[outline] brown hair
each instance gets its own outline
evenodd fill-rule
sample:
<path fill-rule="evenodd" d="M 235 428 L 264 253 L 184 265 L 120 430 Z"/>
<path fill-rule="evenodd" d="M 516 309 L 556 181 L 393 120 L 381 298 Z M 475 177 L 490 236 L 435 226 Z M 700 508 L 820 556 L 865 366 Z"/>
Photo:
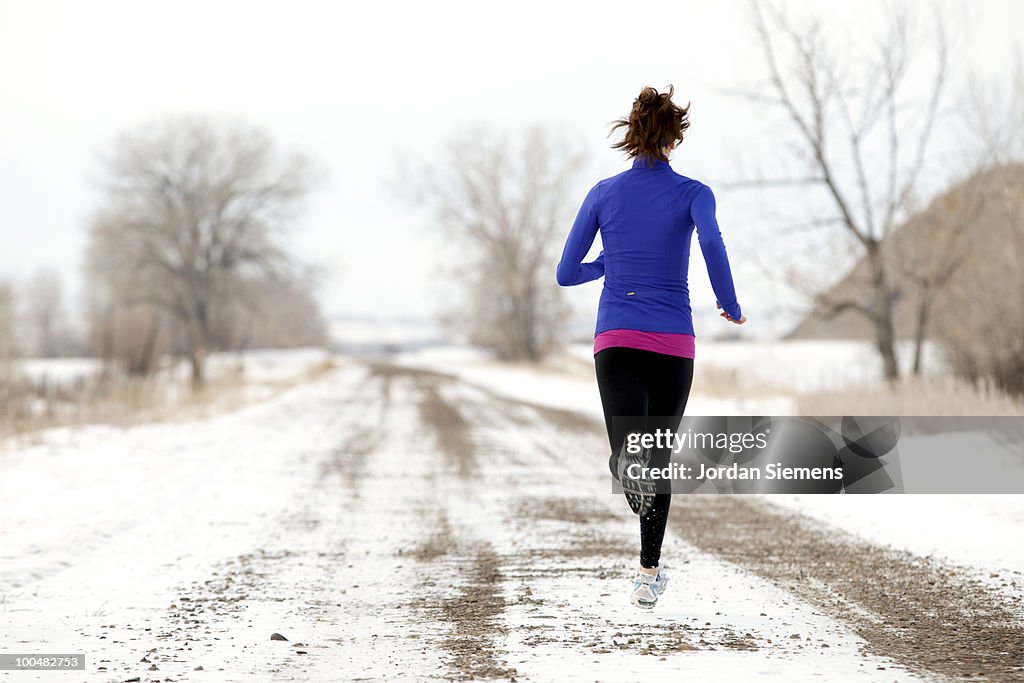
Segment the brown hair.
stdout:
<path fill-rule="evenodd" d="M 663 149 L 672 143 L 682 141 L 684 133 L 689 127 L 688 111 L 690 103 L 683 107 L 676 105 L 671 99 L 675 88 L 670 84 L 666 93 L 660 93 L 654 87 L 645 86 L 634 101 L 628 117 L 623 117 L 614 121 L 609 135 L 617 129 L 625 127 L 626 131 L 623 139 L 613 144 L 611 148 L 625 150 L 631 157 L 646 156 L 648 166 L 652 168 L 656 159 L 668 161 Z"/>

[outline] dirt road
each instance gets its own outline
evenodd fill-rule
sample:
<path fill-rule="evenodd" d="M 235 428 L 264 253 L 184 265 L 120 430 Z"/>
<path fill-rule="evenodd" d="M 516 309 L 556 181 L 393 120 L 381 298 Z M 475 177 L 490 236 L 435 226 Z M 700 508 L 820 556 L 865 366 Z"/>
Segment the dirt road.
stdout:
<path fill-rule="evenodd" d="M 114 681 L 463 679 L 568 680 L 710 679 L 795 681 L 1024 680 L 1024 624 L 1017 600 L 984 584 L 966 570 L 867 543 L 756 498 L 676 496 L 664 553 L 672 581 L 654 612 L 640 612 L 626 601 L 636 553 L 636 522 L 621 497 L 610 494 L 603 427 L 584 415 L 504 398 L 445 374 L 379 362 L 348 361 L 329 376 L 260 404 L 202 422 L 59 431 L 0 454 L 0 638 L 4 652 L 84 652 L 87 670 L 60 680 Z"/>

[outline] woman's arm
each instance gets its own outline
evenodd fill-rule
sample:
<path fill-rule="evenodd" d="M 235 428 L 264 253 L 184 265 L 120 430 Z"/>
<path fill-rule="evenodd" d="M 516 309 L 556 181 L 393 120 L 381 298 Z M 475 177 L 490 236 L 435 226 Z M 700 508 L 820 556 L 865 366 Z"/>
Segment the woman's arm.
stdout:
<path fill-rule="evenodd" d="M 700 245 L 707 267 L 712 286 L 719 305 L 732 320 L 739 321 L 742 317 L 742 312 L 737 300 L 725 245 L 721 235 L 716 216 L 716 200 L 709 186 L 702 186 L 693 200 L 691 207 L 691 215 L 695 223 Z"/>
<path fill-rule="evenodd" d="M 603 252 L 592 262 L 582 264 L 582 260 L 590 250 L 599 227 L 597 219 L 597 202 L 599 198 L 599 188 L 596 184 L 585 197 L 564 245 L 563 252 L 556 271 L 556 278 L 559 285 L 564 286 L 577 285 L 603 277 L 604 271 Z"/>

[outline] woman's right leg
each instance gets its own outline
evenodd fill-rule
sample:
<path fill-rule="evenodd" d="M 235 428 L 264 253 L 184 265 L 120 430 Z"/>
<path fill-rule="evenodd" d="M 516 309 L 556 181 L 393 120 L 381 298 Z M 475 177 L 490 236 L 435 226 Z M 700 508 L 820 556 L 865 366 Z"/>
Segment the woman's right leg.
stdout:
<path fill-rule="evenodd" d="M 638 349 L 612 347 L 602 350 L 595 358 L 595 366 L 609 440 L 613 455 L 619 453 L 627 434 L 634 428 L 647 429 L 646 421 L 650 406 L 673 415 L 676 405 L 667 405 L 664 399 L 677 393 L 678 384 L 672 371 L 678 367 L 665 367 L 665 359 L 676 360 L 670 357 Z M 658 564 L 672 494 L 663 492 L 655 494 L 652 508 L 640 518 L 640 563 L 643 568 L 655 568 Z M 651 467 L 661 467 L 667 464 L 671 453 L 666 448 L 652 452 Z M 660 386 L 667 381 L 672 387 Z M 652 411 L 650 415 L 662 415 Z M 667 377 L 660 374 L 668 371 Z M 630 416 L 639 420 L 628 420 Z"/>
<path fill-rule="evenodd" d="M 629 432 L 638 426 L 645 430 L 658 425 L 647 424 L 649 416 L 670 417 L 666 426 L 674 430 L 679 420 L 672 421 L 671 416 L 682 413 L 692 376 L 692 361 L 630 348 L 608 348 L 595 355 L 595 366 L 609 440 L 613 455 L 619 452 Z M 653 508 L 640 518 L 641 568 L 635 580 L 630 599 L 639 607 L 650 608 L 654 606 L 667 581 L 658 566 L 671 498 L 671 492 L 655 494 Z M 668 448 L 652 455 L 652 466 L 666 465 L 671 453 Z"/>
<path fill-rule="evenodd" d="M 644 367 L 646 379 L 649 385 L 649 401 L 646 413 L 652 418 L 650 427 L 656 429 L 668 429 L 675 433 L 685 409 L 693 378 L 693 359 L 653 353 Z M 656 493 L 650 511 L 640 518 L 641 566 L 648 568 L 656 567 L 660 563 L 661 550 L 671 503 L 671 491 Z M 655 450 L 652 456 L 652 467 L 665 467 L 671 462 L 671 448 Z M 662 484 L 671 484 L 666 480 Z"/>

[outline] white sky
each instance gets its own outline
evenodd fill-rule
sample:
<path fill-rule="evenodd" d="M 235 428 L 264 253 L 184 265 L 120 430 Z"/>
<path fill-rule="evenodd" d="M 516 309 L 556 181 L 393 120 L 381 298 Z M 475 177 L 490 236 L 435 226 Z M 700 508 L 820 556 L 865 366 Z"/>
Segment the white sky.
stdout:
<path fill-rule="evenodd" d="M 396 156 L 431 158 L 439 139 L 476 120 L 513 128 L 536 120 L 569 124 L 589 144 L 592 163 L 581 183 L 581 193 L 595 181 L 629 165 L 609 148 L 607 122 L 625 113 L 642 84 L 677 86 L 677 101 L 693 100 L 691 133 L 671 162 L 677 171 L 712 183 L 735 177 L 737 169 L 756 162 L 764 167 L 778 148 L 764 141 L 757 130 L 763 111 L 717 91 L 750 83 L 760 67 L 750 42 L 743 2 L 679 1 L 641 3 L 632 9 L 620 2 L 518 2 L 514 4 L 434 2 L 155 2 L 0 0 L 0 276 L 21 280 L 40 265 L 60 269 L 71 296 L 80 292 L 80 260 L 88 217 L 101 198 L 95 189 L 96 156 L 120 129 L 159 114 L 194 111 L 238 116 L 269 129 L 278 141 L 312 155 L 327 172 L 294 232 L 295 249 L 331 274 L 321 298 L 328 313 L 429 314 L 438 298 L 434 253 L 441 243 L 426 216 L 397 201 L 384 185 L 394 174 Z M 718 192 L 720 221 L 734 266 L 741 303 L 765 320 L 780 289 L 751 262 L 771 225 L 761 208 L 739 192 Z M 1015 35 L 1024 24 L 1024 3 L 1014 0 L 982 0 L 970 3 L 970 18 L 955 27 L 966 47 L 957 66 L 995 75 L 1004 69 Z M 840 24 L 872 31 L 872 17 L 859 15 L 862 2 L 822 2 Z M 713 307 L 698 249 L 691 264 L 695 309 Z M 596 305 L 597 288 L 573 294 L 584 314 Z M 800 206 L 772 208 L 799 215 Z"/>

